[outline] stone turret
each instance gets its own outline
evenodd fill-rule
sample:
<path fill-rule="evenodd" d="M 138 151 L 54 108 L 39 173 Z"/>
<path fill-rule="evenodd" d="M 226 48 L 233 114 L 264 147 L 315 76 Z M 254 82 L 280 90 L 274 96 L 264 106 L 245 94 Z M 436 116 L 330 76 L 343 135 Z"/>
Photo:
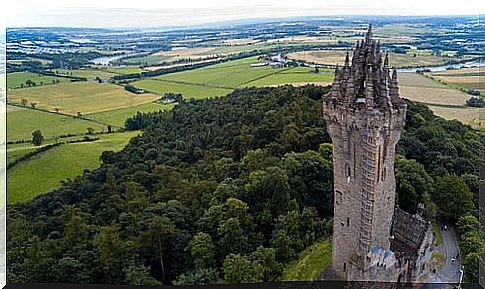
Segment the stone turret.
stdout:
<path fill-rule="evenodd" d="M 324 97 L 323 106 L 327 129 L 333 141 L 334 173 L 334 211 L 333 248 L 332 267 L 335 273 L 345 279 L 350 277 L 365 280 L 372 280 L 378 274 L 382 274 L 385 266 L 394 266 L 395 258 L 390 250 L 391 228 L 394 213 L 395 193 L 394 161 L 395 155 L 395 146 L 400 137 L 400 132 L 404 125 L 406 110 L 406 105 L 399 95 L 397 72 L 394 68 L 390 77 L 388 54 L 382 59 L 379 42 L 372 39 L 372 27 L 370 26 L 364 40 L 357 43 L 353 51 L 352 60 L 347 52 L 343 67 L 336 66 L 334 81 L 330 92 Z"/>

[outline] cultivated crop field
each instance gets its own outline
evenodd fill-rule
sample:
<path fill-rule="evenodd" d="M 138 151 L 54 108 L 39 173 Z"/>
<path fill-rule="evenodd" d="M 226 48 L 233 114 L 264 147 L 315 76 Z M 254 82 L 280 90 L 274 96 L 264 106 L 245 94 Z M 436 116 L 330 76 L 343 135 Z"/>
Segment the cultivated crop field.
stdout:
<path fill-rule="evenodd" d="M 96 131 L 101 131 L 106 130 L 105 126 L 97 123 L 73 117 L 26 108 L 7 106 L 7 141 L 28 140 L 32 139 L 32 132 L 38 129 L 40 129 L 45 138 L 52 138 L 64 134 L 77 134 L 86 133 L 88 128 L 92 128 Z"/>
<path fill-rule="evenodd" d="M 390 53 L 389 57 L 390 65 L 398 67 L 415 67 L 426 66 L 441 65 L 454 58 L 452 57 L 440 57 L 432 54 L 428 51 L 424 50 L 409 50 L 408 53 Z M 290 53 L 287 55 L 289 59 L 301 60 L 326 65 L 334 65 L 336 64 L 343 65 L 345 58 L 346 51 L 342 50 L 311 50 L 309 51 L 303 51 Z"/>
<path fill-rule="evenodd" d="M 485 81 L 482 80 L 485 76 L 485 71 L 483 65 L 478 67 L 457 69 L 444 71 L 440 72 L 428 73 L 432 78 L 439 80 L 457 87 L 462 87 L 466 89 L 475 89 L 485 91 Z"/>
<path fill-rule="evenodd" d="M 402 97 L 428 105 L 431 110 L 437 115 L 449 120 L 456 119 L 475 128 L 481 128 L 481 123 L 485 120 L 480 115 L 480 109 L 465 106 L 467 100 L 470 96 L 463 92 L 440 83 L 437 81 L 415 73 L 400 73 L 399 78 L 400 92 Z"/>
<path fill-rule="evenodd" d="M 91 142 L 64 144 L 41 153 L 26 161 L 19 164 L 8 171 L 7 185 L 8 189 L 7 203 L 10 204 L 26 201 L 36 196 L 54 189 L 59 186 L 61 180 L 71 179 L 81 174 L 86 169 L 93 169 L 99 166 L 100 162 L 99 157 L 103 151 L 110 150 L 117 151 L 123 148 L 131 138 L 139 134 L 139 132 L 125 132 L 100 135 L 101 140 Z M 24 144 L 28 147 L 32 144 Z M 15 149 L 19 149 L 18 145 Z"/>
<path fill-rule="evenodd" d="M 412 100 L 429 104 L 442 105 L 447 105 L 464 106 L 469 96 L 465 93 L 455 89 L 450 88 L 431 79 L 415 73 L 399 73 L 399 80 L 401 96 Z"/>
<path fill-rule="evenodd" d="M 55 84 L 58 80 L 60 84 L 61 83 L 68 82 L 72 81 L 68 78 L 63 77 L 47 76 L 35 73 L 29 72 L 16 72 L 14 73 L 9 73 L 6 75 L 7 83 L 7 90 L 9 90 L 21 88 L 25 88 L 29 87 L 26 82 L 30 80 L 35 83 L 36 86 Z"/>
<path fill-rule="evenodd" d="M 63 113 L 75 115 L 80 111 L 83 115 L 87 114 L 129 107 L 151 102 L 159 98 L 157 95 L 147 93 L 145 94 L 134 94 L 127 91 L 121 86 L 105 83 L 101 84 L 92 82 L 74 82 L 57 85 L 15 90 L 9 93 L 9 101 L 16 103 L 20 103 L 22 99 L 26 99 L 30 103 L 35 102 L 38 108 L 53 111 L 57 108 Z"/>

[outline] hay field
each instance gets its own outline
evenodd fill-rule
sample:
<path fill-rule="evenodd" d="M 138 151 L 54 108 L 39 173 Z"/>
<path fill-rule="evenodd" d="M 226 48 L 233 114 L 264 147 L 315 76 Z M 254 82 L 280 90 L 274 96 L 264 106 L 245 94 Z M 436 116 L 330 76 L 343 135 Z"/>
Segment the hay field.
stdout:
<path fill-rule="evenodd" d="M 401 96 L 408 99 L 429 104 L 442 105 L 447 105 L 464 106 L 469 96 L 465 93 L 456 89 L 452 89 L 431 79 L 415 73 L 400 73 L 398 78 Z"/>
<path fill-rule="evenodd" d="M 410 50 L 407 54 L 394 53 L 390 53 L 389 60 L 391 66 L 402 67 L 415 67 L 426 66 L 441 65 L 453 58 L 447 57 L 440 57 L 433 55 L 428 51 L 414 50 Z M 336 64 L 343 65 L 344 63 L 346 51 L 342 50 L 309 50 L 307 51 L 303 51 L 290 53 L 287 55 L 289 59 L 301 60 L 326 65 L 334 65 Z"/>
<path fill-rule="evenodd" d="M 148 93 L 144 94 L 134 94 L 127 91 L 121 86 L 117 85 L 104 83 L 102 84 L 91 82 L 75 82 L 73 83 L 67 83 L 56 85 L 15 90 L 9 92 L 9 101 L 16 103 L 20 103 L 22 99 L 26 99 L 29 103 L 36 102 L 38 108 L 53 111 L 57 108 L 63 113 L 75 115 L 80 111 L 83 115 L 87 114 L 129 107 L 151 102 L 160 98 L 157 95 Z"/>
<path fill-rule="evenodd" d="M 479 67 L 464 68 L 449 70 L 439 72 L 427 73 L 432 77 L 436 79 L 460 88 L 471 89 L 475 89 L 485 91 L 485 71 L 484 66 L 477 66 Z"/>

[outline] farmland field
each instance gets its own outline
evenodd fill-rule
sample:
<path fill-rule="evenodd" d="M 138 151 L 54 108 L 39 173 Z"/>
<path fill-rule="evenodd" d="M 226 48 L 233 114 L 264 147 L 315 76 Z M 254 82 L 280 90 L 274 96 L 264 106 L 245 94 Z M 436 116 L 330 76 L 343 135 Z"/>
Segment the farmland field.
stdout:
<path fill-rule="evenodd" d="M 273 74 L 256 80 L 245 84 L 245 86 L 269 86 L 285 84 L 300 84 L 313 83 L 322 85 L 326 85 L 331 83 L 333 79 L 333 73 L 329 70 L 325 70 L 321 69 L 319 74 L 311 73 L 314 70 L 310 68 L 299 67 L 295 67 L 277 74 Z"/>
<path fill-rule="evenodd" d="M 54 84 L 53 81 L 59 81 L 59 83 L 70 82 L 70 78 L 40 75 L 40 74 L 29 72 L 16 72 L 14 73 L 8 73 L 6 79 L 7 77 L 7 89 L 9 90 L 13 89 L 22 88 L 22 83 L 24 88 L 28 87 L 26 83 L 29 79 L 37 85 L 35 86 L 41 86 L 42 81 L 43 85 Z"/>
<path fill-rule="evenodd" d="M 110 150 L 117 151 L 124 147 L 132 137 L 140 133 L 138 132 L 125 132 L 102 135 L 100 140 L 93 142 L 66 144 L 61 145 L 40 154 L 27 161 L 21 163 L 14 167 L 8 171 L 7 186 L 8 186 L 7 203 L 11 204 L 14 203 L 23 202 L 41 194 L 52 190 L 59 186 L 60 181 L 80 175 L 86 169 L 94 169 L 100 165 L 99 157 L 103 151 Z"/>
<path fill-rule="evenodd" d="M 454 58 L 450 57 L 440 57 L 432 54 L 428 51 L 418 50 L 410 50 L 406 53 L 389 53 L 389 61 L 391 66 L 402 67 L 415 67 L 426 66 L 441 65 Z M 287 54 L 289 59 L 303 60 L 320 64 L 331 65 L 337 64 L 342 65 L 345 59 L 345 50 L 310 50 L 308 51 L 302 51 Z"/>
<path fill-rule="evenodd" d="M 7 140 L 10 141 L 22 140 L 20 139 L 29 140 L 32 138 L 32 132 L 38 129 L 40 129 L 45 138 L 51 138 L 64 134 L 77 134 L 87 132 L 87 128 L 91 127 L 96 131 L 106 130 L 105 126 L 92 122 L 68 116 L 31 109 L 8 106 L 7 109 Z"/>
<path fill-rule="evenodd" d="M 66 83 L 61 85 L 57 85 L 15 90 L 9 93 L 9 100 L 13 102 L 20 103 L 21 99 L 26 99 L 29 103 L 33 102 L 37 103 L 37 107 L 47 110 L 53 111 L 59 107 L 60 112 L 75 115 L 79 112 L 83 114 L 87 114 L 117 109 L 124 108 L 151 102 L 159 98 L 156 94 L 134 94 L 127 91 L 121 86 L 106 83 L 102 84 L 90 82 L 76 82 L 74 83 Z"/>
<path fill-rule="evenodd" d="M 132 74 L 139 73 L 147 71 L 138 67 L 123 67 L 109 66 L 111 67 L 103 68 L 103 70 L 110 73 L 119 74 Z"/>
<path fill-rule="evenodd" d="M 222 96 L 227 94 L 233 91 L 230 89 L 214 87 L 198 84 L 182 83 L 168 82 L 159 80 L 151 79 L 143 79 L 145 80 L 136 81 L 131 84 L 138 88 L 141 88 L 146 90 L 152 92 L 162 95 L 169 92 L 177 93 L 181 93 L 185 98 L 194 98 L 198 99 L 201 98 L 205 98 L 213 96 Z"/>
<path fill-rule="evenodd" d="M 251 51 L 257 49 L 268 49 L 276 46 L 273 44 L 268 44 L 258 43 L 251 45 L 227 45 L 204 47 L 198 47 L 167 51 L 160 51 L 146 56 L 126 59 L 126 62 L 135 64 L 149 65 L 153 65 L 165 62 L 169 62 L 181 59 L 187 59 L 196 60 L 210 57 L 221 56 L 225 56 L 242 52 Z"/>
<path fill-rule="evenodd" d="M 484 66 L 480 66 L 478 67 L 457 69 L 438 72 L 429 73 L 433 78 L 444 82 L 451 85 L 459 88 L 470 89 L 474 89 L 482 91 L 485 91 L 485 83 L 482 79 L 485 75 Z"/>
<path fill-rule="evenodd" d="M 89 80 L 93 80 L 97 78 L 95 77 L 99 77 L 102 79 L 107 79 L 117 74 L 99 69 L 72 69 L 74 70 L 68 69 L 53 69 L 55 70 L 50 70 L 55 73 L 71 75 L 81 77 L 87 78 Z"/>
<path fill-rule="evenodd" d="M 443 105 L 449 105 L 464 106 L 469 96 L 461 91 L 454 89 L 452 89 L 431 79 L 415 73 L 399 73 L 399 81 L 401 96 L 408 99 L 428 104 Z"/>
<path fill-rule="evenodd" d="M 480 109 L 465 106 L 466 100 L 471 96 L 459 90 L 451 88 L 434 80 L 418 74 L 412 73 L 400 73 L 399 78 L 400 92 L 402 97 L 428 105 L 431 110 L 437 115 L 447 119 L 456 119 L 475 128 L 481 128 L 481 123 L 485 120 L 480 115 Z"/>
<path fill-rule="evenodd" d="M 108 111 L 104 112 L 87 115 L 88 118 L 96 120 L 105 123 L 120 127 L 124 126 L 126 119 L 132 116 L 136 115 L 137 112 L 150 112 L 162 110 L 168 110 L 172 108 L 176 103 L 168 104 L 163 104 L 152 102 L 150 103 L 144 104 L 136 106 L 125 108 L 112 111 Z"/>

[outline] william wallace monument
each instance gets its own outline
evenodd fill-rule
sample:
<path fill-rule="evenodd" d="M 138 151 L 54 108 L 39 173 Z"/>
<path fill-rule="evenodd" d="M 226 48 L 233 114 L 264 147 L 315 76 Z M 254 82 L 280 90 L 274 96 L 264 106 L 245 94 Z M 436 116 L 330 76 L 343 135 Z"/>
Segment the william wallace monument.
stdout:
<path fill-rule="evenodd" d="M 395 147 L 405 124 L 406 104 L 399 94 L 396 69 L 390 77 L 388 56 L 387 52 L 383 62 L 379 43 L 372 39 L 371 25 L 364 40 L 356 44 L 351 61 L 347 52 L 344 67 L 335 69 L 335 78 L 330 92 L 323 99 L 323 110 L 328 132 L 333 142 L 334 194 L 334 209 L 332 273 L 334 279 L 353 281 L 423 282 L 430 272 L 427 263 L 431 258 L 434 241 L 431 227 L 422 215 L 422 207 L 415 216 L 395 207 L 396 185 L 394 171 Z"/>

